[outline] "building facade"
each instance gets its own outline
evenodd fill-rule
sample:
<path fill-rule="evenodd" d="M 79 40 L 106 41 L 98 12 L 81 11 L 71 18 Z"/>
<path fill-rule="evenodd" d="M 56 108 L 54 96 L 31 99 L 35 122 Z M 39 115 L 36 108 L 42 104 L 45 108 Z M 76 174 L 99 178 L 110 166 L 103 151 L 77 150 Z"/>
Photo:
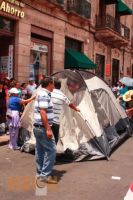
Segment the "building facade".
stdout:
<path fill-rule="evenodd" d="M 44 74 L 49 74 L 64 69 L 65 51 L 67 49 L 73 49 L 74 51 L 81 52 L 88 56 L 93 62 L 97 64 L 97 68 L 92 71 L 101 77 L 111 84 L 117 82 L 120 77 L 125 76 L 133 76 L 133 43 L 131 39 L 133 36 L 133 21 L 132 10 L 133 6 L 132 1 L 127 0 L 124 4 L 121 0 L 118 4 L 118 0 L 94 0 L 96 1 L 88 0 L 25 0 L 21 1 L 17 0 L 5 0 L 0 2 L 0 79 L 5 76 L 14 77 L 21 82 L 27 81 L 29 77 L 35 77 L 36 81 Z"/>

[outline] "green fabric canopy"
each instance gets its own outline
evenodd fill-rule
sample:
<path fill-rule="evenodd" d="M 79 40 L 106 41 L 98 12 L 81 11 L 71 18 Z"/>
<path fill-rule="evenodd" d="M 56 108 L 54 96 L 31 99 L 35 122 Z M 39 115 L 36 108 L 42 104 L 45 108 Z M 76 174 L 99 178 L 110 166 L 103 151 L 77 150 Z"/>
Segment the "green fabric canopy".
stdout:
<path fill-rule="evenodd" d="M 69 69 L 67 68 L 72 69 L 72 68 L 83 69 L 94 69 L 96 68 L 96 64 L 95 64 L 84 54 L 80 52 L 75 51 L 71 49 L 66 49 L 65 52 L 65 69 Z"/>
<path fill-rule="evenodd" d="M 129 15 L 133 14 L 133 11 L 122 1 L 124 0 L 118 0 L 117 7 L 116 6 L 117 12 L 121 15 Z"/>

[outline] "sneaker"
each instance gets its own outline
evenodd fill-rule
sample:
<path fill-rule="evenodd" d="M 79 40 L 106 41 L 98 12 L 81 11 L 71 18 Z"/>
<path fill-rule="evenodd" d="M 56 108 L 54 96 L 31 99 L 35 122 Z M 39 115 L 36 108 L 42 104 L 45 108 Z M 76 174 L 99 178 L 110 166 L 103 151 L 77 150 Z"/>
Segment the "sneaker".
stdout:
<path fill-rule="evenodd" d="M 45 184 L 57 184 L 58 183 L 57 180 L 54 179 L 50 176 L 46 177 L 48 178 L 44 177 L 38 177 L 36 180 L 36 184 L 39 188 L 43 188 L 47 185 Z"/>
<path fill-rule="evenodd" d="M 58 182 L 58 181 L 50 176 L 48 176 L 47 181 L 48 184 L 57 184 Z"/>
<path fill-rule="evenodd" d="M 8 145 L 8 148 L 13 150 L 13 147 L 10 145 Z"/>
<path fill-rule="evenodd" d="M 17 146 L 12 149 L 16 150 L 20 150 L 20 148 L 21 147 Z"/>

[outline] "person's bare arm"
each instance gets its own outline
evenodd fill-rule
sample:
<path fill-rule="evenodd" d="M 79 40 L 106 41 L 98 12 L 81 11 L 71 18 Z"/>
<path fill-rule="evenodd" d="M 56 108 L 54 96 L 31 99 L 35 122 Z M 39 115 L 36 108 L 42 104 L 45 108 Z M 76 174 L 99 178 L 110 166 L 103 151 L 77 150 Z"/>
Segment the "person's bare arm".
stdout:
<path fill-rule="evenodd" d="M 34 96 L 26 100 L 22 99 L 21 98 L 20 104 L 25 104 L 29 103 L 34 100 L 36 96 Z"/>
<path fill-rule="evenodd" d="M 49 125 L 47 116 L 46 111 L 45 109 L 40 109 L 40 113 L 42 121 L 46 130 L 47 138 L 50 139 L 51 139 L 53 135 L 52 132 L 51 127 Z"/>
<path fill-rule="evenodd" d="M 80 112 L 80 108 L 79 110 L 74 104 L 70 103 L 69 106 L 70 108 L 76 111 Z"/>
<path fill-rule="evenodd" d="M 126 113 L 129 118 L 131 118 L 133 115 L 133 108 L 129 108 L 131 109 L 126 109 Z"/>
<path fill-rule="evenodd" d="M 133 108 L 129 108 L 131 109 L 127 109 L 126 112 L 128 112 L 133 111 Z"/>

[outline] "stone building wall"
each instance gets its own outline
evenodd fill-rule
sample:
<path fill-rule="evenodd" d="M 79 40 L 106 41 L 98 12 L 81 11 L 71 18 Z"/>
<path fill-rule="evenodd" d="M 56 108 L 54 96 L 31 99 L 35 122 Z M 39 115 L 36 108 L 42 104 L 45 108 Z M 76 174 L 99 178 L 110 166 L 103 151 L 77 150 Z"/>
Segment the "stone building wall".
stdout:
<path fill-rule="evenodd" d="M 82 52 L 85 53 L 94 63 L 96 60 L 96 54 L 99 54 L 105 56 L 105 68 L 108 63 L 112 67 L 112 59 L 119 59 L 119 78 L 122 76 L 131 76 L 131 67 L 133 63 L 133 49 L 131 49 L 131 40 L 128 46 L 123 48 L 113 48 L 109 45 L 107 45 L 103 42 L 97 40 L 95 36 L 96 32 L 96 16 L 99 15 L 99 4 L 100 0 L 88 0 L 91 4 L 91 19 L 87 20 L 82 17 L 75 14 L 66 12 L 61 6 L 55 6 L 54 4 L 50 4 L 48 0 L 43 0 L 33 1 L 27 0 L 25 3 L 24 13 L 25 11 L 25 17 L 16 21 L 15 40 L 15 49 L 14 72 L 14 77 L 15 77 L 22 82 L 27 80 L 29 76 L 29 71 L 31 44 L 31 35 L 32 25 L 40 30 L 39 34 L 46 32 L 50 32 L 52 35 L 51 41 L 52 45 L 51 48 L 50 61 L 51 73 L 64 69 L 64 62 L 65 40 L 66 37 L 82 42 Z M 121 23 L 130 28 L 133 37 L 133 15 L 121 16 Z M 115 5 L 113 4 L 107 6 L 107 13 L 112 16 L 115 16 Z M 104 72 L 104 79 L 111 83 L 112 79 L 112 68 L 111 70 L 110 76 L 106 76 L 105 71 Z M 9 17 L 17 19 L 9 14 L 4 13 L 0 11 L 0 14 Z M 92 71 L 95 72 L 95 70 Z"/>

